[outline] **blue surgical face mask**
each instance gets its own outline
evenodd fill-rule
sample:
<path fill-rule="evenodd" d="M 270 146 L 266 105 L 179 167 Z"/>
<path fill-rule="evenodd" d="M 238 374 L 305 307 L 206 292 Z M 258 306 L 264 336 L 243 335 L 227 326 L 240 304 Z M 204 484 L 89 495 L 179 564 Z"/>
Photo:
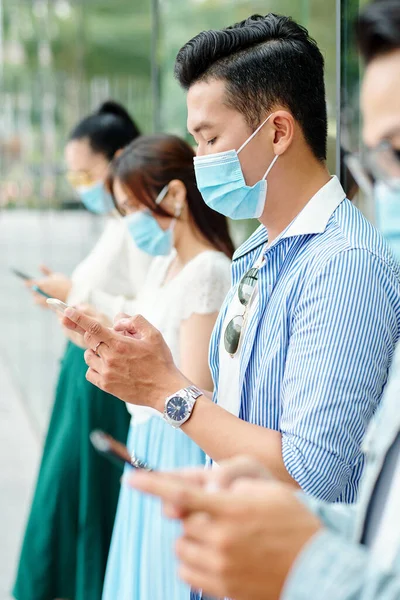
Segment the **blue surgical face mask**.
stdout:
<path fill-rule="evenodd" d="M 385 237 L 391 247 L 396 258 L 400 261 L 400 178 L 394 179 L 389 182 L 379 181 L 375 184 L 374 192 L 376 216 L 377 227 Z"/>
<path fill-rule="evenodd" d="M 251 187 L 246 184 L 238 155 L 262 128 L 272 115 L 267 118 L 238 150 L 232 150 L 194 158 L 194 164 L 197 186 L 206 204 L 214 210 L 232 219 L 243 219 L 258 218 L 262 215 L 265 205 L 267 193 L 267 183 L 266 178 L 278 158 L 276 155 L 274 159 L 261 180 Z"/>
<path fill-rule="evenodd" d="M 90 211 L 97 214 L 106 214 L 111 212 L 115 207 L 111 195 L 106 190 L 102 181 L 100 181 L 91 185 L 85 186 L 79 186 L 76 190 L 84 206 Z"/>
<path fill-rule="evenodd" d="M 173 232 L 176 220 L 174 218 L 170 227 L 166 230 L 162 229 L 150 211 L 144 210 L 142 211 L 137 211 L 125 217 L 126 224 L 136 246 L 144 252 L 152 256 L 164 256 L 169 254 L 173 247 Z M 155 201 L 158 206 L 161 203 L 168 191 L 168 186 L 165 186 Z"/>

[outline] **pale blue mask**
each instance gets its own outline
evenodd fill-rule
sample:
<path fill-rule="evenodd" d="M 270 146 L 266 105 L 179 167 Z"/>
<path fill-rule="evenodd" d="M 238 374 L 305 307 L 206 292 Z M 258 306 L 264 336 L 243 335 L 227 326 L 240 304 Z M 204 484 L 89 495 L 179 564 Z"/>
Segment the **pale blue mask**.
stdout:
<path fill-rule="evenodd" d="M 238 155 L 250 142 L 265 124 L 272 115 L 267 118 L 238 150 L 232 150 L 194 158 L 194 164 L 197 186 L 206 204 L 212 209 L 234 220 L 242 219 L 259 218 L 262 214 L 265 206 L 267 193 L 267 183 L 266 178 L 278 158 L 276 155 L 274 159 L 261 180 L 251 187 L 246 184 Z"/>
<path fill-rule="evenodd" d="M 171 226 L 166 230 L 162 229 L 150 211 L 146 210 L 142 211 L 137 211 L 125 217 L 124 220 L 136 246 L 144 252 L 152 256 L 164 256 L 169 254 L 173 247 L 173 232 L 175 224 L 175 219 L 171 222 Z M 156 199 L 156 205 L 160 204 L 168 192 L 168 186 L 165 186 Z"/>
<path fill-rule="evenodd" d="M 98 214 L 106 214 L 111 212 L 115 208 L 113 200 L 110 194 L 106 190 L 102 181 L 100 181 L 91 185 L 85 186 L 79 186 L 76 190 L 84 206 L 91 212 Z"/>
<path fill-rule="evenodd" d="M 379 181 L 375 184 L 374 193 L 376 212 L 376 216 L 377 226 L 389 243 L 396 258 L 400 261 L 400 178 L 390 180 L 390 182 Z"/>

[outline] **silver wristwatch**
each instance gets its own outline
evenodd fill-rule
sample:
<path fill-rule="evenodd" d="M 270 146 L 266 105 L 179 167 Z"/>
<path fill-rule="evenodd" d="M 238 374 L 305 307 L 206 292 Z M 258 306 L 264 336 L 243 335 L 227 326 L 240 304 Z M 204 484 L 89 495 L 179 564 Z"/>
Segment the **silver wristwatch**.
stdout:
<path fill-rule="evenodd" d="M 190 417 L 197 399 L 199 397 L 203 394 L 201 390 L 193 385 L 182 389 L 170 396 L 166 399 L 163 417 L 165 421 L 175 428 L 181 427 Z"/>

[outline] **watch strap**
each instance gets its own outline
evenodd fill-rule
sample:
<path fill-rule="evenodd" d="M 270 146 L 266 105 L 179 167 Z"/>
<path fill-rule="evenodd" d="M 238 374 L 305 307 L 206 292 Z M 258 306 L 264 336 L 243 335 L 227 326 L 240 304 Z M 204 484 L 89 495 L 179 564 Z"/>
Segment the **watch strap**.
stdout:
<path fill-rule="evenodd" d="M 185 389 L 191 397 L 195 400 L 200 397 L 203 393 L 199 388 L 194 385 L 185 388 Z"/>

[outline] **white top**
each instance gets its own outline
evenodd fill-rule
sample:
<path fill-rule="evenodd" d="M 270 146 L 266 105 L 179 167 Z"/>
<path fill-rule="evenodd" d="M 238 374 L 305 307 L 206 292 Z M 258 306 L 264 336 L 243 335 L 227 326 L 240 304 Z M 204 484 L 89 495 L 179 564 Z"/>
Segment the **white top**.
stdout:
<path fill-rule="evenodd" d="M 151 261 L 151 257 L 141 251 L 135 246 L 124 221 L 121 217 L 112 215 L 106 218 L 106 225 L 102 234 L 91 252 L 75 269 L 71 277 L 72 287 L 67 300 L 68 305 L 87 304 L 92 305 L 112 319 L 118 312 L 134 313 L 134 300 L 144 283 Z"/>
<path fill-rule="evenodd" d="M 156 257 L 151 266 L 146 282 L 137 298 L 136 312 L 141 314 L 161 332 L 171 351 L 175 363 L 179 368 L 181 363 L 180 348 L 180 331 L 182 322 L 188 319 L 192 314 L 210 314 L 219 311 L 225 297 L 231 285 L 230 259 L 221 252 L 211 250 L 203 251 L 188 263 L 184 267 L 176 276 L 164 284 L 169 267 L 176 256 L 175 250 L 167 257 Z M 157 411 L 147 407 L 137 406 L 129 404 L 128 409 L 135 418 L 135 422 L 147 420 L 151 415 L 163 416 Z"/>

